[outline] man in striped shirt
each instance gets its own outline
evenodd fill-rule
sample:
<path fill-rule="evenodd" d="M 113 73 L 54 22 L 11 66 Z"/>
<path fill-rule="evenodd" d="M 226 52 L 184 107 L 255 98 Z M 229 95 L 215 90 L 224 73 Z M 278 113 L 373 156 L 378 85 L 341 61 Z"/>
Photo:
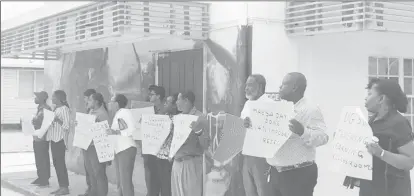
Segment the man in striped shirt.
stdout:
<path fill-rule="evenodd" d="M 58 180 L 59 185 L 59 189 L 51 193 L 55 195 L 69 195 L 69 184 L 68 173 L 65 160 L 65 156 L 67 143 L 67 137 L 69 132 L 70 120 L 70 111 L 69 106 L 66 99 L 66 94 L 63 90 L 58 90 L 53 93 L 52 99 L 52 103 L 56 105 L 56 108 L 54 109 L 55 117 L 54 121 L 49 129 L 46 134 L 46 141 L 51 141 L 51 148 L 53 160 L 53 164 L 55 168 Z"/>
<path fill-rule="evenodd" d="M 279 150 L 274 157 L 266 160 L 271 166 L 269 179 L 276 191 L 280 191 L 283 196 L 313 196 L 314 187 L 317 185 L 318 170 L 315 159 L 316 148 L 325 144 L 328 142 L 328 136 L 326 133 L 326 127 L 323 116 L 319 108 L 307 100 L 304 96 L 307 84 L 306 78 L 302 73 L 294 72 L 286 75 L 283 80 L 280 90 L 280 99 L 295 103 L 294 106 L 295 117 L 290 122 L 289 128 L 293 134 L 283 146 Z"/>

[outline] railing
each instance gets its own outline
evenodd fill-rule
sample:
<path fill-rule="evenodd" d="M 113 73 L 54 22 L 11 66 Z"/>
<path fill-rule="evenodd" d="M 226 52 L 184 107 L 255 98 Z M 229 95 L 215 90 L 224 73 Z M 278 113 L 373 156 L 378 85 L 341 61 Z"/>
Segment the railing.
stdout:
<path fill-rule="evenodd" d="M 312 35 L 324 33 L 370 30 L 391 31 L 409 33 L 414 33 L 414 3 L 410 2 L 360 1 L 332 2 L 322 1 L 316 1 L 312 2 L 287 2 L 285 26 L 288 35 Z"/>
<path fill-rule="evenodd" d="M 59 54 L 59 48 L 62 46 L 72 45 L 92 41 L 104 40 L 104 38 L 128 36 L 144 36 L 146 37 L 151 35 L 180 37 L 186 39 L 207 39 L 209 30 L 208 4 L 185 2 L 120 2 L 109 1 L 107 2 L 99 2 L 87 5 L 65 12 L 10 29 L 1 32 L 1 53 L 2 57 L 10 57 L 45 58 L 49 59 L 58 58 Z"/>

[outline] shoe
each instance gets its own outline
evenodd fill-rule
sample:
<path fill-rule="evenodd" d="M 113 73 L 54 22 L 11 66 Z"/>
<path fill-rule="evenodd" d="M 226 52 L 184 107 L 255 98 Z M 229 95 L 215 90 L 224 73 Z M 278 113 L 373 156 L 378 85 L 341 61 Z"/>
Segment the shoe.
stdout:
<path fill-rule="evenodd" d="M 56 196 L 69 195 L 70 194 L 69 189 L 65 187 L 66 188 L 62 188 L 58 189 L 58 191 L 53 194 Z"/>
<path fill-rule="evenodd" d="M 40 179 L 38 178 L 32 182 L 31 183 L 32 185 L 36 185 L 39 184 Z"/>
<path fill-rule="evenodd" d="M 49 181 L 39 181 L 36 185 L 36 186 L 43 187 L 49 186 Z"/>

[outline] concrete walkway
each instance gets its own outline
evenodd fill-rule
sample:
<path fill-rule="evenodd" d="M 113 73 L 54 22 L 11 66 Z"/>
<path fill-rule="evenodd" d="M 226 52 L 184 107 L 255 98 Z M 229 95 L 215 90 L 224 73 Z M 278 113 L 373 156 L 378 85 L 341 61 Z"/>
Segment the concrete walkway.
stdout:
<path fill-rule="evenodd" d="M 52 169 L 52 176 L 49 181 L 51 186 L 42 188 L 29 184 L 36 179 L 36 172 L 34 171 L 18 172 L 2 174 L 1 177 L 1 186 L 5 188 L 9 189 L 27 196 L 46 196 L 50 195 L 50 192 L 55 191 L 58 187 L 57 179 L 54 172 L 54 168 L 50 168 Z M 70 192 L 71 192 L 70 196 L 76 196 L 82 193 L 86 190 L 86 184 L 84 175 L 79 175 L 69 171 Z M 118 196 L 117 192 L 116 185 L 113 184 L 109 184 L 109 191 L 108 196 Z M 140 193 L 137 189 L 134 196 L 145 196 L 145 193 Z"/>

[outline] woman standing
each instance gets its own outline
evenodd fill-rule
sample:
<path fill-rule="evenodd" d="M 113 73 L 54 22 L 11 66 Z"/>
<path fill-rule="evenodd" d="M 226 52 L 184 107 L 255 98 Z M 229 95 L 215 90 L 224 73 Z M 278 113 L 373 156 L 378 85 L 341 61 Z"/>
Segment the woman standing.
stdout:
<path fill-rule="evenodd" d="M 106 196 L 108 192 L 108 181 L 106 173 L 106 167 L 109 163 L 100 163 L 97 154 L 93 141 L 92 141 L 85 153 L 86 154 L 85 159 L 87 173 L 89 174 L 89 180 L 91 184 L 91 189 L 88 196 Z M 109 120 L 108 111 L 103 96 L 99 93 L 95 93 L 90 96 L 88 102 L 88 108 L 90 109 L 89 114 L 96 116 L 96 122 L 108 121 L 110 124 Z"/>
<path fill-rule="evenodd" d="M 66 94 L 63 90 L 58 90 L 53 93 L 52 102 L 55 106 L 54 112 L 55 116 L 54 120 L 46 134 L 46 141 L 50 141 L 53 160 L 53 164 L 57 175 L 59 185 L 59 189 L 51 193 L 55 195 L 69 195 L 69 184 L 68 173 L 65 161 L 66 146 L 67 142 L 67 137 L 69 132 L 70 118 L 70 111 L 69 106 L 66 99 Z"/>
<path fill-rule="evenodd" d="M 132 178 L 134 167 L 135 159 L 137 152 L 136 144 L 132 137 L 132 134 L 135 129 L 135 124 L 130 110 L 124 108 L 128 105 L 128 100 L 123 94 L 118 94 L 111 100 L 112 104 L 112 108 L 116 113 L 110 130 L 108 130 L 108 134 L 113 136 L 115 143 L 115 164 L 117 179 L 117 184 L 119 195 L 126 196 L 134 196 L 134 188 Z"/>
<path fill-rule="evenodd" d="M 157 168 L 160 181 L 161 192 L 160 196 L 170 196 L 171 194 L 171 176 L 172 164 L 169 159 L 169 155 L 173 134 L 172 136 L 172 132 L 170 132 L 164 143 L 160 149 L 159 154 L 158 152 L 157 157 L 156 166 Z M 177 107 L 176 103 L 178 95 L 179 94 L 175 94 L 175 95 L 167 97 L 164 108 L 166 112 L 165 114 L 170 116 L 171 119 L 173 119 L 173 116 L 179 113 Z M 170 127 L 173 128 L 173 126 Z"/>
<path fill-rule="evenodd" d="M 373 155 L 373 162 L 372 181 L 360 180 L 360 196 L 411 196 L 410 170 L 414 167 L 414 145 L 413 140 L 414 138 L 411 126 L 408 120 L 402 116 L 399 112 L 404 113 L 407 111 L 408 100 L 398 84 L 392 80 L 386 79 L 373 79 L 368 85 L 368 94 L 365 105 L 368 111 L 373 114 L 370 118 L 369 123 L 372 129 L 374 136 L 380 139 L 378 143 L 371 143 L 367 145 L 368 152 Z"/>

